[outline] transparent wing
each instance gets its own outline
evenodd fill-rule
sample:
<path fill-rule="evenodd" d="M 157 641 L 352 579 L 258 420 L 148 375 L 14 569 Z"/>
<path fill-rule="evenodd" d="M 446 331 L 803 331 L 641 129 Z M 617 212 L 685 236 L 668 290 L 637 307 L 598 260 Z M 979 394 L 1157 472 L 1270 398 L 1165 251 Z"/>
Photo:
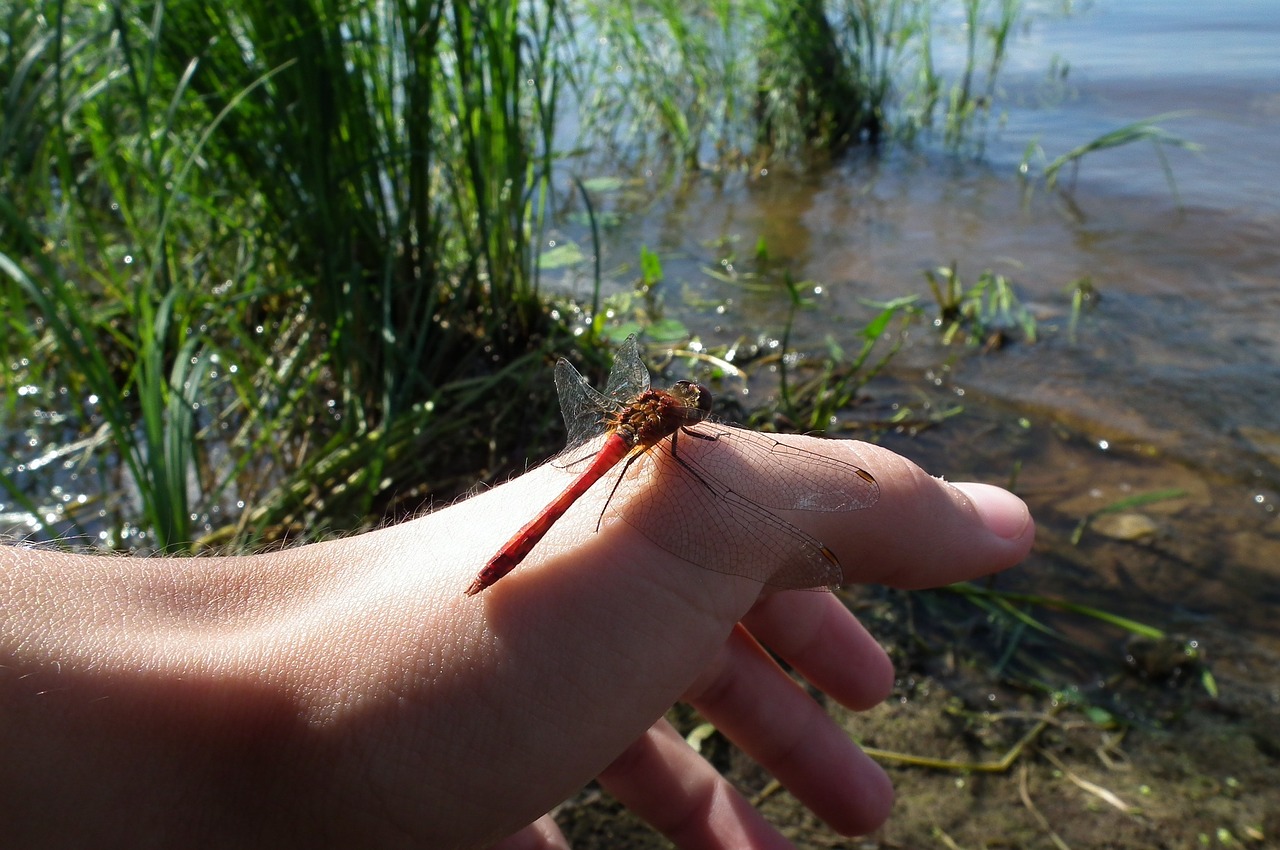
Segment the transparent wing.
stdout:
<path fill-rule="evenodd" d="M 851 578 L 829 548 L 773 511 L 778 510 L 840 511 L 861 509 L 876 503 L 880 492 L 872 475 L 853 464 L 792 446 L 760 433 L 706 422 L 659 442 L 622 480 L 608 475 L 600 485 L 617 488 L 608 508 L 677 557 L 715 571 L 748 577 L 780 588 L 799 589 L 837 585 Z M 609 417 L 649 388 L 649 374 L 641 360 L 634 335 L 619 347 L 604 393 L 597 392 L 567 360 L 557 362 L 555 379 L 567 431 L 570 453 L 607 429 Z"/>
<path fill-rule="evenodd" d="M 650 387 L 649 373 L 640 358 L 636 339 L 633 334 L 623 342 L 615 355 L 614 363 L 603 395 L 594 388 L 568 360 L 560 359 L 555 366 L 555 380 L 559 401 L 567 432 L 567 448 L 572 449 L 580 446 L 605 430 L 609 414 L 628 404 Z"/>
<path fill-rule="evenodd" d="M 870 474 L 856 465 L 780 442 L 765 434 L 721 423 L 708 422 L 691 429 L 679 438 L 680 458 L 704 476 L 758 504 L 784 510 L 840 511 L 861 509 L 873 505 L 879 498 L 879 486 Z"/>
<path fill-rule="evenodd" d="M 679 435 L 674 458 L 667 440 L 651 451 L 649 474 L 627 476 L 610 506 L 614 512 L 666 550 L 690 562 L 715 571 L 749 578 L 783 589 L 801 589 L 834 586 L 851 579 L 852 575 L 821 542 L 767 508 L 826 511 L 856 510 L 876 503 L 880 491 L 871 475 L 855 465 L 780 443 L 756 432 L 714 426 L 699 439 L 688 433 Z"/>
<path fill-rule="evenodd" d="M 602 432 L 606 426 L 606 416 L 617 406 L 594 389 L 569 361 L 560 358 L 555 367 L 555 382 L 561 410 L 567 433 L 567 449 L 577 448 Z"/>
<path fill-rule="evenodd" d="M 621 404 L 628 404 L 650 388 L 650 374 L 640 358 L 637 338 L 634 334 L 628 336 L 616 351 L 612 368 L 606 387 L 605 396 Z"/>

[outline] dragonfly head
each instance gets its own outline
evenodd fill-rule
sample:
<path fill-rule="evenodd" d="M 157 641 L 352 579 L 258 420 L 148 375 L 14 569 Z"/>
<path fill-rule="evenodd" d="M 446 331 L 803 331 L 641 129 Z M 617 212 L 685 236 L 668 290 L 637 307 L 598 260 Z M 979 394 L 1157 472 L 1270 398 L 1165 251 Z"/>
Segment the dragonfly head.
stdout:
<path fill-rule="evenodd" d="M 712 396 L 710 392 L 705 386 L 686 380 L 680 380 L 671 389 L 671 393 L 680 399 L 684 406 L 691 409 L 691 420 L 700 421 L 710 415 L 712 403 Z"/>

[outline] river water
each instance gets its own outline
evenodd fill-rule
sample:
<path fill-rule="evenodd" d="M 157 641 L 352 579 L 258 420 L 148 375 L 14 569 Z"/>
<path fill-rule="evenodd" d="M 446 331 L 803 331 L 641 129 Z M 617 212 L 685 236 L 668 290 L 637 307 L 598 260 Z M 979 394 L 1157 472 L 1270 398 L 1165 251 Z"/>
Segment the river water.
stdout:
<path fill-rule="evenodd" d="M 759 237 L 796 279 L 820 284 L 815 309 L 800 313 L 794 343 L 813 348 L 827 335 L 854 349 L 871 301 L 928 291 L 921 272 L 954 262 L 966 283 L 987 269 L 1006 276 L 1040 322 L 1040 339 L 984 354 L 942 345 L 936 331 L 921 322 L 888 373 L 867 387 L 868 402 L 850 418 L 963 406 L 963 414 L 916 435 L 887 433 L 882 441 L 946 477 L 1010 482 L 1031 503 L 1042 529 L 1038 558 L 1009 580 L 1012 586 L 1061 595 L 1197 637 L 1221 654 L 1253 657 L 1247 676 L 1268 680 L 1272 706 L 1280 702 L 1280 636 L 1275 615 L 1280 599 L 1280 233 L 1280 2 L 1116 1 L 1029 15 L 1000 77 L 1000 99 L 979 158 L 920 146 L 816 173 L 693 178 L 618 229 L 605 247 L 612 263 L 633 259 L 641 243 L 665 258 L 664 304 L 713 344 L 730 342 L 753 327 L 777 333 L 786 296 L 706 276 L 730 251 L 748 257 Z M 1044 163 L 1106 132 L 1167 112 L 1158 125 L 1200 149 L 1141 143 L 1091 153 L 1050 188 L 1041 177 Z M 1071 327 L 1071 288 L 1086 277 L 1097 294 Z M 1167 498 L 1095 516 L 1127 499 L 1157 493 Z M 1074 544 L 1070 534 L 1091 516 L 1094 521 Z"/>

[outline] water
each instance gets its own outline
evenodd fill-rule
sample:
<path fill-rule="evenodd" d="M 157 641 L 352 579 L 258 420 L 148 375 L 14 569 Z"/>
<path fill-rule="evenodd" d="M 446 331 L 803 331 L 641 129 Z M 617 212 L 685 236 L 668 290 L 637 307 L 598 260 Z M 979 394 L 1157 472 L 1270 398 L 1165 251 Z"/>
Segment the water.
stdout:
<path fill-rule="evenodd" d="M 940 475 L 1007 482 L 1012 476 L 1042 522 L 1041 555 L 1011 583 L 1088 602 L 1171 629 L 1193 628 L 1221 653 L 1260 658 L 1240 679 L 1268 681 L 1274 703 L 1280 643 L 1272 621 L 1280 598 L 1280 404 L 1280 193 L 1275 189 L 1280 156 L 1280 2 L 1127 2 L 1080 6 L 1069 16 L 1035 16 L 1015 44 L 1001 82 L 1003 117 L 990 128 L 981 161 L 962 160 L 928 148 L 842 164 L 823 174 L 697 178 L 618 231 L 608 243 L 612 262 L 634 261 L 640 243 L 658 251 L 666 262 L 665 304 L 712 343 L 725 343 L 756 327 L 777 333 L 786 298 L 707 276 L 702 270 L 735 253 L 743 269 L 759 237 L 796 278 L 821 283 L 816 309 L 800 315 L 799 344 L 814 346 L 828 334 L 853 347 L 872 300 L 928 291 L 921 272 L 954 262 L 967 283 L 987 268 L 1008 277 L 1042 322 L 1043 340 L 982 356 L 943 348 L 928 327 L 919 326 L 889 375 L 871 386 L 868 412 L 888 414 L 894 404 L 924 408 L 963 404 L 965 415 L 909 440 L 889 434 L 885 441 Z M 1163 148 L 1177 191 L 1150 143 L 1091 153 L 1051 191 L 1036 176 L 1047 161 L 1105 132 L 1170 111 L 1159 124 L 1202 149 Z M 1073 546 L 1069 534 L 1083 518 L 1134 495 L 1165 490 L 1182 495 L 1119 513 L 1134 521 L 1117 527 L 1101 519 Z M 1069 334 L 1070 288 L 1086 276 L 1101 296 Z M 1018 173 L 1027 150 L 1039 146 L 1026 179 Z M 705 301 L 722 306 L 710 320 Z"/>

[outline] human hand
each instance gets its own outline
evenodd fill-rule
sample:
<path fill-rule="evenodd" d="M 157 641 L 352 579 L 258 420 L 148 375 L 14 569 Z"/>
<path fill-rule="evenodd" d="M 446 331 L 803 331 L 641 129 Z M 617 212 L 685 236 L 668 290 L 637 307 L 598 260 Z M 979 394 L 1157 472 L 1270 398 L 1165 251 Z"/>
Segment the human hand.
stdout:
<path fill-rule="evenodd" d="M 751 609 L 683 697 L 837 832 L 853 835 L 873 831 L 888 815 L 893 793 L 886 776 L 847 735 L 764 651 L 765 646 L 815 687 L 854 711 L 870 708 L 889 695 L 894 673 L 889 658 L 834 594 L 791 592 L 765 595 Z M 1027 554 L 1035 528 L 1021 501 L 990 485 L 945 485 L 898 456 L 872 447 L 857 447 L 871 461 L 852 459 L 873 470 L 885 493 L 878 506 L 888 517 L 808 515 L 826 526 L 845 524 L 844 533 L 820 531 L 821 539 L 841 552 L 856 544 L 854 576 L 902 587 L 924 587 L 971 578 L 1011 566 Z M 682 848 L 789 847 L 788 843 L 714 768 L 693 751 L 664 720 L 659 720 L 597 777 L 602 787 Z M 568 847 L 551 819 L 544 817 L 500 844 L 502 849 Z M 869 520 L 867 529 L 848 527 L 849 520 Z"/>
<path fill-rule="evenodd" d="M 480 563 L 563 483 L 545 467 L 488 493 L 412 522 L 359 536 L 256 557 L 196 560 L 75 558 L 50 552 L 0 549 L 0 668 L 12 674 L 0 680 L 0 800 L 0 832 L 30 845 L 116 839 L 135 845 L 474 846 L 508 836 L 505 846 L 556 846 L 556 832 L 539 816 L 594 776 L 683 846 L 767 846 L 781 839 L 658 719 L 684 695 L 840 832 L 866 831 L 885 819 L 891 795 L 885 778 L 747 636 L 771 648 L 821 689 L 854 708 L 872 705 L 887 693 L 893 674 L 883 654 L 830 594 L 786 593 L 760 598 L 759 584 L 690 567 L 618 523 L 596 535 L 590 507 L 566 517 L 520 569 L 477 598 L 460 595 Z M 1008 567 L 1027 553 L 1034 531 L 1022 504 L 992 488 L 972 488 L 968 497 L 889 452 L 859 444 L 857 462 L 874 473 L 882 491 L 876 506 L 850 514 L 796 514 L 789 517 L 833 549 L 856 579 L 909 587 L 943 584 Z M 811 451 L 854 452 L 853 443 L 806 442 Z"/>
<path fill-rule="evenodd" d="M 767 596 L 730 634 L 719 655 L 682 698 L 787 787 L 793 795 L 840 834 L 861 834 L 876 828 L 887 817 L 893 794 L 886 776 L 760 646 L 770 647 L 813 685 L 852 709 L 868 709 L 887 697 L 894 675 L 889 659 L 834 594 L 797 592 Z M 600 784 L 625 806 L 683 848 L 745 848 L 790 846 L 747 800 L 663 719 L 653 725 L 597 777 Z M 498 845 L 502 850 L 567 847 L 553 821 L 544 818 Z"/>

